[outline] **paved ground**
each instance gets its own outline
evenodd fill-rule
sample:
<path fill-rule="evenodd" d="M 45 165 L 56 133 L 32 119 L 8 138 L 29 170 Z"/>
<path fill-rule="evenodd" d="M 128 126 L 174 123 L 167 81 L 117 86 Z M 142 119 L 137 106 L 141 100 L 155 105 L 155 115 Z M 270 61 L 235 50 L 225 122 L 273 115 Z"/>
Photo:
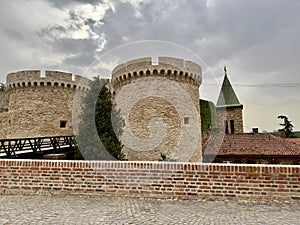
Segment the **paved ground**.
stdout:
<path fill-rule="evenodd" d="M 300 203 L 296 204 L 270 203 L 255 203 L 251 202 L 245 203 L 222 201 L 169 200 L 145 199 L 117 197 L 99 197 L 71 196 L 46 196 L 2 195 L 0 198 L 0 224 L 194 224 L 274 224 L 300 224 Z"/>

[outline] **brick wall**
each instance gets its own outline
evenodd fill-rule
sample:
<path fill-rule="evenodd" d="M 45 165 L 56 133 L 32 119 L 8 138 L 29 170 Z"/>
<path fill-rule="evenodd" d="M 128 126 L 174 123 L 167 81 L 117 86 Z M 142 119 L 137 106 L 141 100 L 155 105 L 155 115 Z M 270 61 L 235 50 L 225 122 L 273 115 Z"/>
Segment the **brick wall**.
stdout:
<path fill-rule="evenodd" d="M 0 160 L 0 187 L 1 193 L 27 193 L 31 194 L 40 193 L 66 194 L 113 195 L 142 196 L 147 197 L 190 198 L 231 198 L 248 199 L 283 200 L 294 201 L 300 199 L 300 166 L 266 165 L 248 165 L 238 164 L 234 165 L 222 164 L 176 163 L 144 162 L 108 162 L 72 161 L 11 160 Z"/>

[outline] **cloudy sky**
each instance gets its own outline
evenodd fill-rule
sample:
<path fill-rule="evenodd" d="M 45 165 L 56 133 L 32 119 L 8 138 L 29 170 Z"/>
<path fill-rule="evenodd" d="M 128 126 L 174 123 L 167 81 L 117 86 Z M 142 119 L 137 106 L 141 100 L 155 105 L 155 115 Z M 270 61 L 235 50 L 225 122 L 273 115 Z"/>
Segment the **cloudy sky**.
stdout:
<path fill-rule="evenodd" d="M 66 71 L 87 76 L 97 75 L 96 65 L 104 58 L 110 58 L 105 66 L 110 69 L 113 55 L 118 55 L 117 59 L 125 60 L 137 56 L 158 55 L 180 56 L 196 60 L 203 68 L 203 83 L 200 92 L 203 98 L 216 102 L 218 95 L 219 85 L 224 77 L 223 66 L 227 65 L 229 78 L 235 89 L 240 101 L 244 106 L 244 119 L 245 131 L 249 131 L 252 127 L 259 127 L 260 131 L 266 130 L 271 131 L 280 128 L 277 116 L 281 114 L 287 115 L 294 125 L 296 130 L 300 130 L 300 108 L 299 104 L 300 78 L 300 1 L 296 0 L 227 0 L 103 0 L 20 0 L 8 1 L 0 0 L 0 82 L 5 82 L 6 75 L 11 72 L 28 69 L 52 69 Z"/>

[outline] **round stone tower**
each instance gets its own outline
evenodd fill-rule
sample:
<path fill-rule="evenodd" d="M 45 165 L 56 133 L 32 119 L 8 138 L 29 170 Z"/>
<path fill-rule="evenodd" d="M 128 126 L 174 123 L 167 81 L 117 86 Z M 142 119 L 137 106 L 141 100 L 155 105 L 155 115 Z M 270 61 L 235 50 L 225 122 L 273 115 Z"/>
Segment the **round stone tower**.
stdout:
<path fill-rule="evenodd" d="M 201 145 L 201 128 L 199 98 L 199 89 L 202 79 L 202 74 L 200 65 L 183 59 L 167 57 L 159 57 L 156 62 L 149 58 L 142 58 L 130 61 L 120 65 L 115 68 L 112 73 L 112 88 L 115 103 L 125 121 L 125 127 L 121 139 L 124 146 L 124 152 L 128 160 L 157 160 L 165 157 L 170 160 L 183 161 L 201 161 L 202 156 Z"/>
<path fill-rule="evenodd" d="M 45 71 L 44 77 L 40 70 L 34 70 L 30 71 L 21 71 L 14 73 L 7 74 L 7 79 L 6 86 L 9 103 L 8 111 L 6 114 L 6 126 L 4 126 L 5 132 L 5 138 L 15 138 L 53 136 L 74 135 L 72 118 L 79 113 L 73 112 L 73 105 L 75 94 L 79 97 L 78 93 L 83 92 L 88 88 L 88 79 L 82 77 L 77 75 L 73 77 L 71 73 L 67 73 L 56 71 Z"/>

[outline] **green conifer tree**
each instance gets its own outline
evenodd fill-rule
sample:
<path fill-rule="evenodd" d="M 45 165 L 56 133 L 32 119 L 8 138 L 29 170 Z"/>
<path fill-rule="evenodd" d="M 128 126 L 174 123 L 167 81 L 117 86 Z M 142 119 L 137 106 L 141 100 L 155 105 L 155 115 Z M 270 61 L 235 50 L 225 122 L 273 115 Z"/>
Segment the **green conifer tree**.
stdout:
<path fill-rule="evenodd" d="M 289 138 L 293 137 L 293 127 L 294 127 L 292 123 L 291 122 L 293 121 L 289 121 L 287 116 L 283 115 L 280 115 L 276 118 L 281 119 L 285 120 L 283 121 L 285 122 L 281 124 L 279 124 L 285 128 L 282 128 L 282 129 L 285 133 L 285 137 Z"/>
<path fill-rule="evenodd" d="M 75 156 L 76 159 L 83 158 L 89 160 L 124 160 L 125 157 L 122 151 L 123 146 L 121 142 L 118 138 L 122 133 L 124 125 L 124 121 L 120 115 L 120 111 L 117 111 L 111 100 L 111 93 L 105 86 L 107 81 L 96 77 L 91 81 L 89 86 L 90 88 L 83 99 L 83 110 L 80 119 L 78 136 L 76 138 L 77 144 L 77 148 Z"/>

